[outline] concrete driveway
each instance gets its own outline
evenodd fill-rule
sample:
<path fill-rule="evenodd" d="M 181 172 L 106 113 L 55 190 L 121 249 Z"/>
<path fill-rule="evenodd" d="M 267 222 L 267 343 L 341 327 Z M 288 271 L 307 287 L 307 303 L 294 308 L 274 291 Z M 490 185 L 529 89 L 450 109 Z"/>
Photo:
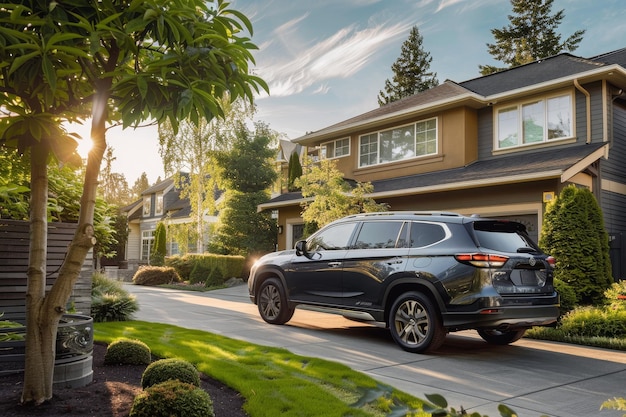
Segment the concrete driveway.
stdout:
<path fill-rule="evenodd" d="M 523 339 L 510 346 L 492 346 L 485 343 L 472 331 L 449 334 L 442 348 L 435 354 L 423 355 L 404 352 L 392 340 L 387 330 L 347 320 L 339 316 L 297 309 L 291 321 L 284 326 L 268 325 L 260 318 L 255 305 L 249 301 L 245 285 L 204 293 L 188 292 L 127 284 L 123 287 L 137 297 L 141 309 L 134 318 L 145 321 L 164 323 L 202 330 L 257 344 L 285 348 L 296 354 L 326 359 L 342 363 L 375 379 L 420 398 L 425 398 L 425 394 L 436 393 L 443 395 L 457 411 L 461 406 L 471 412 L 477 411 L 492 417 L 499 416 L 497 405 L 503 403 L 517 411 L 520 417 L 537 417 L 543 415 L 554 417 L 622 417 L 624 412 L 599 409 L 603 401 L 615 397 L 626 397 L 626 353 L 564 344 Z"/>

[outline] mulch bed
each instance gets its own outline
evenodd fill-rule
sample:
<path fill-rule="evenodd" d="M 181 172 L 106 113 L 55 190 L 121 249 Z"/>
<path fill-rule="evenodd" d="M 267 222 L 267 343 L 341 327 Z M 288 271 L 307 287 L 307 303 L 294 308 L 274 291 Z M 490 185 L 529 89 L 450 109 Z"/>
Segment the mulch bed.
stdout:
<path fill-rule="evenodd" d="M 58 417 L 74 416 L 91 417 L 127 417 L 131 409 L 134 397 L 142 391 L 141 384 L 141 377 L 146 365 L 104 365 L 104 355 L 106 351 L 106 345 L 95 344 L 93 355 L 93 382 L 83 387 L 53 389 L 53 399 L 39 406 L 23 406 L 18 403 L 22 392 L 23 374 L 14 374 L 0 377 L 0 408 L 2 415 L 13 416 L 35 416 Z M 208 392 L 213 402 L 215 417 L 248 417 L 242 408 L 244 400 L 240 394 L 221 383 L 201 374 L 201 388 Z"/>

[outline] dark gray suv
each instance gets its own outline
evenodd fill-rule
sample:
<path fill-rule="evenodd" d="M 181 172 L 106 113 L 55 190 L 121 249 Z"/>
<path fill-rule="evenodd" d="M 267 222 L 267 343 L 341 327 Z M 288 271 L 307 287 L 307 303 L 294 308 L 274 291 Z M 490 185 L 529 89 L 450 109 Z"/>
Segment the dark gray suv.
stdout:
<path fill-rule="evenodd" d="M 492 344 L 509 344 L 521 338 L 528 327 L 554 324 L 559 316 L 559 298 L 553 286 L 553 258 L 543 253 L 527 234 L 524 225 L 516 222 L 470 217 L 444 212 L 383 212 L 349 216 L 329 224 L 304 241 L 297 242 L 294 249 L 269 254 L 256 261 L 248 282 L 250 300 L 257 305 L 261 317 L 268 323 L 283 324 L 290 320 L 297 305 L 312 306 L 317 310 L 338 313 L 348 318 L 381 323 L 388 327 L 394 340 L 405 350 L 416 353 L 437 350 L 448 332 L 475 328 L 483 339 Z"/>

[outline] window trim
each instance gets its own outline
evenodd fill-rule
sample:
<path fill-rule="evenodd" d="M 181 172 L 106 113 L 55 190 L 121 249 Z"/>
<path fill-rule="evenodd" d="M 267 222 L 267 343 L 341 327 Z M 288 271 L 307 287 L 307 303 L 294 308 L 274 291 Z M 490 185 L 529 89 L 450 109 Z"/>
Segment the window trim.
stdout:
<path fill-rule="evenodd" d="M 357 163 L 358 169 L 369 168 L 377 166 L 397 163 L 413 159 L 427 158 L 439 155 L 441 145 L 440 142 L 439 116 L 435 116 L 416 121 L 383 129 L 362 134 L 358 138 L 358 150 Z M 362 165 L 361 160 L 361 140 L 365 137 L 376 135 L 376 157 L 379 162 L 380 160 L 380 155 L 381 133 L 391 131 L 408 127 L 409 126 L 413 126 L 413 149 L 414 155 L 412 156 L 401 159 Z M 421 155 L 417 155 L 417 125 L 424 124 L 434 120 L 435 122 L 435 151 L 432 153 L 428 153 Z"/>
<path fill-rule="evenodd" d="M 573 90 L 569 89 L 515 101 L 504 103 L 493 108 L 493 148 L 494 152 L 502 152 L 559 143 L 575 138 L 575 132 L 576 124 L 575 119 L 576 113 L 575 96 Z M 570 135 L 556 138 L 548 139 L 548 115 L 548 100 L 568 96 L 570 103 L 570 120 L 569 125 L 570 131 Z M 524 122 L 523 111 L 525 106 L 540 102 L 543 104 L 543 139 L 539 141 L 524 143 Z M 500 140 L 499 136 L 500 124 L 500 113 L 508 109 L 514 109 L 517 114 L 517 144 L 512 146 L 500 147 Z"/>
<path fill-rule="evenodd" d="M 324 142 L 320 144 L 320 148 L 319 155 L 320 159 L 335 159 L 350 156 L 351 152 L 351 139 L 349 136 L 330 141 Z M 348 145 L 348 149 L 347 153 L 337 156 L 336 154 L 337 146 L 337 142 L 343 141 L 347 140 Z M 327 156 L 327 145 L 333 143 L 333 156 Z"/>

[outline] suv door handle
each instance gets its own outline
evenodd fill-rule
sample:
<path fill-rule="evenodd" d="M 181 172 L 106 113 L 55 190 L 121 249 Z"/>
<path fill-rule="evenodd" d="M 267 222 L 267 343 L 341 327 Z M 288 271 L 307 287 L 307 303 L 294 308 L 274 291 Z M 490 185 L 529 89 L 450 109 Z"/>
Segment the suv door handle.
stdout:
<path fill-rule="evenodd" d="M 329 262 L 328 265 L 329 267 L 334 268 L 339 267 L 343 264 L 340 262 Z"/>
<path fill-rule="evenodd" d="M 403 261 L 403 259 L 399 257 L 394 257 L 396 258 L 391 259 L 386 262 L 388 265 L 397 264 L 401 264 Z"/>

